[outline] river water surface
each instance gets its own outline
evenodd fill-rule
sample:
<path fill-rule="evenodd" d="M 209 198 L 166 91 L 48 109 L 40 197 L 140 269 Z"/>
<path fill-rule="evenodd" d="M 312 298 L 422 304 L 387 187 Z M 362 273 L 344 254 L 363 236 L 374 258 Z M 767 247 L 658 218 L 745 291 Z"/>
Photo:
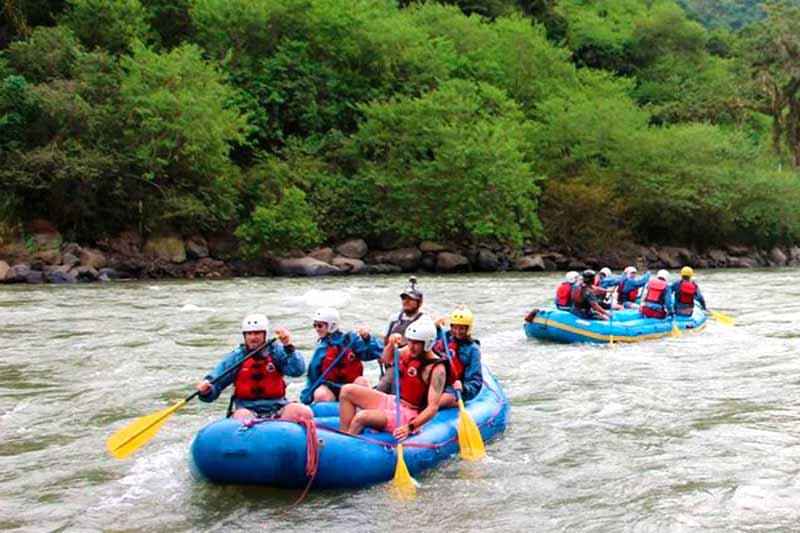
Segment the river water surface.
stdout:
<path fill-rule="evenodd" d="M 452 460 L 422 476 L 414 503 L 397 502 L 384 485 L 356 491 L 312 493 L 296 508 L 288 509 L 299 493 L 263 488 L 213 485 L 192 478 L 188 465 L 190 440 L 203 425 L 224 414 L 228 397 L 211 405 L 193 401 L 171 417 L 156 437 L 125 461 L 114 460 L 104 450 L 107 437 L 137 417 L 166 407 L 193 391 L 193 386 L 239 340 L 238 327 L 244 313 L 264 311 L 275 325 L 287 325 L 307 359 L 313 348 L 312 313 L 316 304 L 341 304 L 345 328 L 364 324 L 381 331 L 390 312 L 398 309 L 404 276 L 309 279 L 264 278 L 206 282 L 131 282 L 70 286 L 5 286 L 0 289 L 0 530 L 41 531 L 354 530 L 478 530 L 505 531 L 800 530 L 800 425 L 798 416 L 800 288 L 789 280 L 798 279 L 798 269 L 741 271 L 700 271 L 698 279 L 711 308 L 737 317 L 735 328 L 711 321 L 704 332 L 625 346 L 548 344 L 524 338 L 522 316 L 550 299 L 561 274 L 505 274 L 420 277 L 428 311 L 439 316 L 458 303 L 468 304 L 477 316 L 476 335 L 482 340 L 483 355 L 512 401 L 508 432 L 488 446 L 489 459 L 477 464 Z M 287 395 L 297 399 L 302 382 L 292 379 Z"/>

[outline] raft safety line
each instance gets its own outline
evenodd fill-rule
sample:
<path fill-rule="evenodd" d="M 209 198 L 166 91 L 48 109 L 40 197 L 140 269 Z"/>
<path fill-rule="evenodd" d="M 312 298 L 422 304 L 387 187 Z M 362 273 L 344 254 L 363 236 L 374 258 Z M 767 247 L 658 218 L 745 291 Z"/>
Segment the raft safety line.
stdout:
<path fill-rule="evenodd" d="M 387 442 L 374 439 L 360 435 L 353 435 L 325 425 L 317 424 L 317 429 L 323 430 L 343 435 L 372 444 L 380 445 L 384 447 L 395 448 L 398 446 L 399 442 Z M 432 443 L 403 443 L 404 448 L 438 449 L 458 440 L 458 435 L 456 431 L 456 435 L 443 442 L 434 444 Z M 494 421 L 508 402 L 501 402 L 495 411 L 484 423 L 477 425 L 480 427 L 492 425 Z M 483 385 L 499 399 L 500 397 L 499 393 L 494 389 L 484 380 Z"/>

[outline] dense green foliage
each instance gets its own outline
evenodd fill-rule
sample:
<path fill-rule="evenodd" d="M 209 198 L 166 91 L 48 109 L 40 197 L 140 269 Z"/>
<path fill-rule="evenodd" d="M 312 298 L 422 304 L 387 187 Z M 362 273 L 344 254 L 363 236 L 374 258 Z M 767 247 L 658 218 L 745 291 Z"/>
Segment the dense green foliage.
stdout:
<path fill-rule="evenodd" d="M 0 213 L 7 227 L 45 216 L 73 238 L 92 241 L 130 227 L 143 232 L 235 232 L 247 254 L 279 253 L 356 235 L 379 245 L 432 239 L 461 242 L 553 243 L 585 250 L 611 249 L 622 239 L 704 246 L 741 242 L 763 245 L 800 240 L 800 55 L 800 10 L 784 3 L 677 0 L 522 0 L 398 2 L 391 0 L 68 0 L 61 2 L 3 2 L 8 21 L 0 32 Z"/>

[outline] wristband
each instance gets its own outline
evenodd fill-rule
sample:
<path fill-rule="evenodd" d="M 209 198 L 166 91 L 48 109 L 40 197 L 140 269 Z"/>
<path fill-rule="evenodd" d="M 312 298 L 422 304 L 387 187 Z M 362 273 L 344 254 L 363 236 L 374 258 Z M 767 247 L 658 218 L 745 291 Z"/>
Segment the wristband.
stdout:
<path fill-rule="evenodd" d="M 414 431 L 416 428 L 414 421 L 412 421 L 408 423 L 409 432 L 410 431 Z"/>
<path fill-rule="evenodd" d="M 295 348 L 293 344 L 288 344 L 283 346 L 286 353 L 291 353 L 295 351 Z"/>

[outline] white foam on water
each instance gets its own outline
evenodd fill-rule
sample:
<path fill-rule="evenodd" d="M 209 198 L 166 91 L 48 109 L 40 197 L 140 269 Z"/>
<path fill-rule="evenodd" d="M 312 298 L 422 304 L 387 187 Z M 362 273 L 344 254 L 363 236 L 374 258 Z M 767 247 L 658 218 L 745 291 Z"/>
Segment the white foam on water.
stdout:
<path fill-rule="evenodd" d="M 131 505 L 138 501 L 155 497 L 160 498 L 172 490 L 176 493 L 184 482 L 187 458 L 185 445 L 181 442 L 152 453 L 145 453 L 135 461 L 128 474 L 117 482 L 125 488 L 124 493 L 102 498 L 97 507 L 99 509 L 124 505 Z"/>
<path fill-rule="evenodd" d="M 192 304 L 186 304 L 181 307 L 180 311 L 202 311 L 215 312 L 216 310 L 217 309 L 207 307 L 203 307 Z"/>
<path fill-rule="evenodd" d="M 342 308 L 348 305 L 350 301 L 350 294 L 342 290 L 327 290 L 311 289 L 303 294 L 302 298 L 305 304 L 313 308 L 325 307 Z"/>

